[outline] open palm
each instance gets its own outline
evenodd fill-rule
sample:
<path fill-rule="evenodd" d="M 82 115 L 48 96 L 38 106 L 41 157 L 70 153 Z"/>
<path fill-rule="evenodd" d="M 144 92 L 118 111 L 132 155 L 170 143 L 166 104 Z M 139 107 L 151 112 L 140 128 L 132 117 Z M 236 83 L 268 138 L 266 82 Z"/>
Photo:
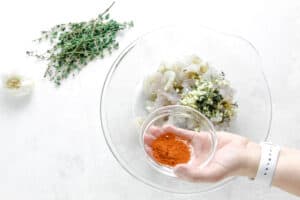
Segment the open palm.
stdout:
<path fill-rule="evenodd" d="M 217 132 L 218 143 L 214 157 L 205 167 L 201 168 L 199 167 L 207 157 L 209 150 L 210 152 L 211 144 L 210 139 L 208 134 L 204 132 L 199 133 L 192 131 L 178 128 L 173 126 L 168 125 L 161 128 L 157 127 L 151 127 L 148 134 L 145 135 L 144 140 L 146 146 L 146 150 L 151 156 L 151 142 L 157 137 L 167 132 L 171 132 L 189 141 L 193 149 L 193 154 L 189 163 L 176 165 L 174 168 L 174 173 L 180 178 L 195 182 L 215 182 L 234 175 L 243 175 L 242 168 L 244 171 L 247 162 L 247 158 L 245 155 L 249 141 L 248 139 L 234 134 L 223 132 Z"/>

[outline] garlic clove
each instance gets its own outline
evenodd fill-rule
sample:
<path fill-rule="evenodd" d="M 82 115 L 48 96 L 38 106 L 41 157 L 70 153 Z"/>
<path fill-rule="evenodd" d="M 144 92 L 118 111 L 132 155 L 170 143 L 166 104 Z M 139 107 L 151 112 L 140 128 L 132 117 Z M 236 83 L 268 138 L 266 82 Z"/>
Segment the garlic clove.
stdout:
<path fill-rule="evenodd" d="M 12 74 L 7 74 L 2 76 L 2 88 L 1 88 L 6 94 L 16 96 L 24 96 L 28 95 L 32 92 L 34 85 L 34 81 L 31 79 L 23 76 L 17 73 L 10 73 Z"/>

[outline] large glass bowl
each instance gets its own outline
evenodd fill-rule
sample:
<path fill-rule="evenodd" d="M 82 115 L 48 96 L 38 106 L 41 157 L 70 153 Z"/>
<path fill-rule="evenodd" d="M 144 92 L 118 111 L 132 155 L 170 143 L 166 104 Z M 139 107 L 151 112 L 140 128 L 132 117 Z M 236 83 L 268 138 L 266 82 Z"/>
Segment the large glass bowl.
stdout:
<path fill-rule="evenodd" d="M 160 62 L 165 59 L 170 60 L 187 55 L 195 54 L 207 61 L 213 66 L 226 74 L 226 78 L 230 81 L 232 86 L 236 91 L 236 98 L 238 105 L 237 115 L 235 120 L 231 124 L 229 131 L 249 138 L 255 141 L 262 141 L 268 138 L 271 121 L 271 100 L 269 88 L 261 67 L 261 59 L 257 51 L 251 43 L 240 37 L 222 33 L 196 25 L 187 27 L 183 26 L 171 26 L 158 29 L 147 34 L 139 38 L 128 46 L 118 57 L 113 64 L 107 76 L 102 90 L 100 107 L 101 123 L 104 135 L 107 143 L 113 155 L 124 169 L 134 177 L 146 184 L 161 190 L 176 193 L 185 193 L 187 194 L 205 192 L 221 186 L 233 179 L 228 179 L 218 183 L 212 184 L 187 182 L 171 176 L 162 173 L 150 166 L 140 141 L 140 126 L 137 122 L 139 118 L 148 115 L 144 108 L 144 101 L 142 93 L 142 83 L 146 76 L 154 72 L 158 69 Z"/>

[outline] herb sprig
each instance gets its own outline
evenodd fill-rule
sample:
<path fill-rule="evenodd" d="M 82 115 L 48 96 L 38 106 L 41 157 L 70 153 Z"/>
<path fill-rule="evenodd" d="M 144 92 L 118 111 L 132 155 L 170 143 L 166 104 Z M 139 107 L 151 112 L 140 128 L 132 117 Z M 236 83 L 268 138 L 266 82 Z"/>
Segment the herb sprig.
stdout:
<path fill-rule="evenodd" d="M 68 78 L 70 74 L 76 75 L 74 74 L 79 71 L 91 61 L 97 58 L 103 58 L 106 54 L 110 54 L 114 49 L 118 49 L 119 45 L 118 41 L 116 40 L 118 32 L 128 28 L 133 27 L 133 21 L 120 23 L 110 18 L 109 11 L 115 2 L 113 2 L 103 13 L 99 14 L 97 18 L 87 21 L 63 24 L 60 24 L 53 27 L 48 31 L 42 31 L 41 37 L 36 40 L 38 42 L 49 41 L 52 47 L 44 53 L 40 54 L 29 51 L 25 52 L 29 55 L 33 56 L 41 60 L 45 60 L 48 62 L 48 66 L 44 76 L 53 81 L 56 85 L 60 85 L 62 80 Z"/>

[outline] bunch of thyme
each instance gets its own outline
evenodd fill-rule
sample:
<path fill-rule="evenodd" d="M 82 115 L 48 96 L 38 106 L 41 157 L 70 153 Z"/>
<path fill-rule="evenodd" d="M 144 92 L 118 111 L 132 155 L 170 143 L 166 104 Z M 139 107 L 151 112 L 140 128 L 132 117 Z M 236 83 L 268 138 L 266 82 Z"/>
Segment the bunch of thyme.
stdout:
<path fill-rule="evenodd" d="M 133 21 L 120 23 L 110 18 L 108 11 L 114 5 L 114 1 L 103 13 L 99 14 L 97 18 L 86 22 L 81 22 L 61 24 L 55 26 L 48 31 L 42 31 L 42 35 L 36 42 L 49 41 L 52 47 L 42 54 L 38 54 L 31 51 L 25 52 L 29 55 L 48 62 L 48 67 L 44 75 L 54 82 L 56 85 L 60 85 L 62 80 L 66 79 L 71 74 L 75 75 L 75 72 L 79 71 L 91 61 L 97 58 L 103 58 L 107 53 L 111 53 L 113 49 L 117 49 L 119 45 L 118 41 L 116 39 L 117 33 L 125 29 L 133 26 Z"/>

